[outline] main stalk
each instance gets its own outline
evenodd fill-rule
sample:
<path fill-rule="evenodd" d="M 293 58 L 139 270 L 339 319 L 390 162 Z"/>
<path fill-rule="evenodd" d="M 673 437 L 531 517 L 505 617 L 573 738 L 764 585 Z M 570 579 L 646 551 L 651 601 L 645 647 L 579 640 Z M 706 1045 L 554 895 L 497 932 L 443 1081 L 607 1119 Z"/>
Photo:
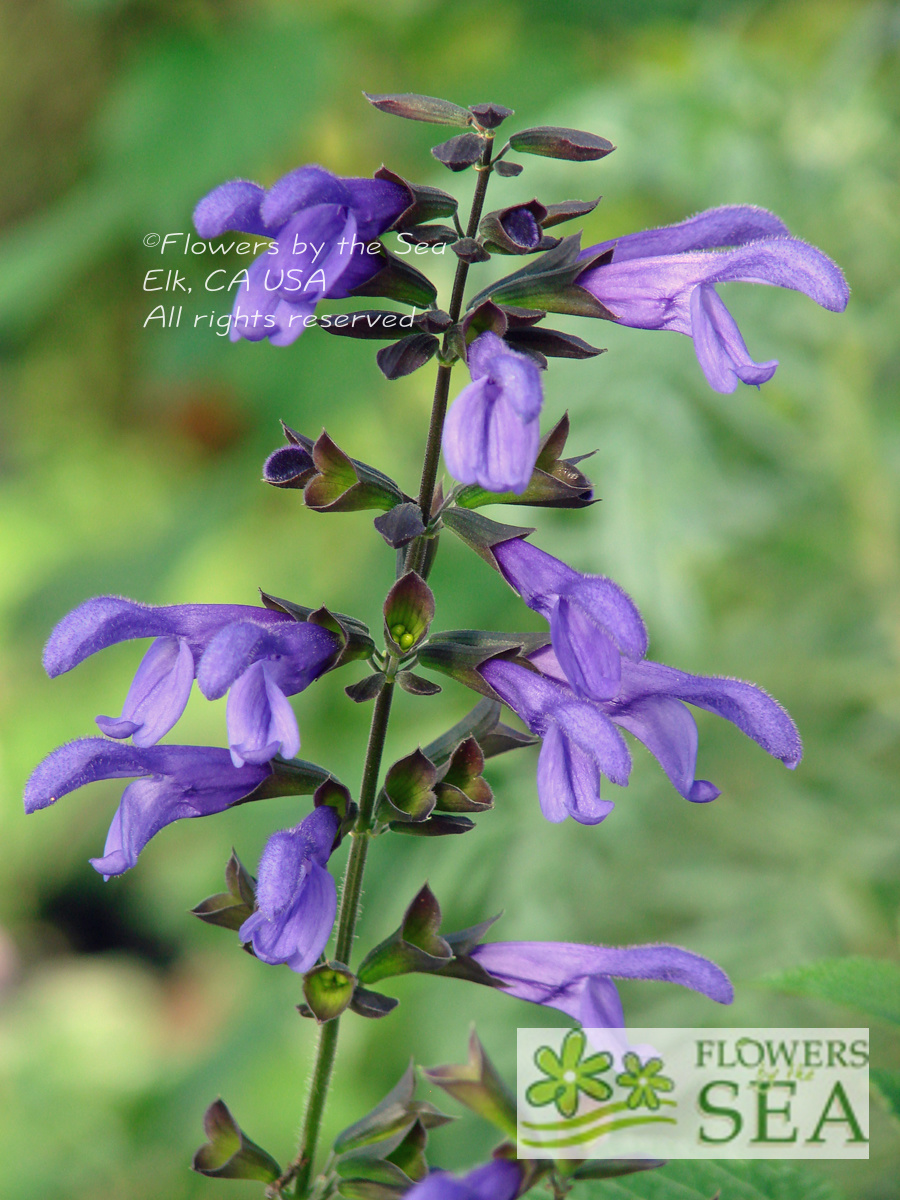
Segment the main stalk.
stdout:
<path fill-rule="evenodd" d="M 363 877 L 376 804 L 379 776 L 394 690 L 393 678 L 389 678 L 376 700 L 371 723 L 359 799 L 359 806 L 343 881 L 337 924 L 335 960 L 348 966 L 358 916 Z M 308 1094 L 298 1154 L 294 1164 L 269 1191 L 280 1196 L 293 1180 L 296 1200 L 304 1200 L 309 1194 L 313 1165 L 337 1049 L 340 1017 L 321 1025 L 313 1073 Z M 429 519 L 434 498 L 452 366 L 443 361 L 438 368 L 418 499 L 425 524 Z M 491 169 L 493 135 L 488 131 L 477 169 L 477 180 L 466 231 L 467 238 L 475 238 L 481 218 Z M 449 309 L 453 327 L 459 324 L 469 265 L 461 258 L 456 267 Z M 411 569 L 427 574 L 426 561 L 429 538 L 416 538 L 398 575 Z M 449 330 L 444 339 L 443 357 L 449 357 L 451 343 Z"/>

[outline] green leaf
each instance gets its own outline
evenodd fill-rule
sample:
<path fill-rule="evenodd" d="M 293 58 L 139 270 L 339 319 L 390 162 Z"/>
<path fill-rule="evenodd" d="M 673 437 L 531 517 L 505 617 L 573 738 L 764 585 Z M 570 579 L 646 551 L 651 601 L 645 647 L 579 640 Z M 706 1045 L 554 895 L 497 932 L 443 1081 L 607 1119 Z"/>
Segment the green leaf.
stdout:
<path fill-rule="evenodd" d="M 208 1140 L 194 1155 L 192 1169 L 201 1174 L 215 1178 L 255 1180 L 269 1183 L 278 1178 L 281 1172 L 278 1163 L 265 1151 L 245 1135 L 222 1100 L 218 1098 L 207 1110 L 204 1116 L 204 1127 Z"/>
<path fill-rule="evenodd" d="M 882 960 L 859 957 L 848 957 L 837 959 L 825 959 L 778 974 L 765 977 L 761 983 L 776 990 L 815 997 L 857 1009 L 867 1014 L 894 1024 L 900 1024 L 900 965 L 890 960 Z"/>
<path fill-rule="evenodd" d="M 472 117 L 468 110 L 443 99 L 413 93 L 391 94 L 371 94 L 362 92 L 366 99 L 376 108 L 385 113 L 413 120 L 464 128 L 472 123 Z"/>
<path fill-rule="evenodd" d="M 710 1200 L 718 1194 L 724 1200 L 841 1200 L 841 1195 L 825 1178 L 792 1163 L 729 1161 L 725 1162 L 686 1160 L 670 1163 L 659 1169 L 626 1176 L 613 1180 L 579 1182 L 571 1192 L 572 1200 Z"/>

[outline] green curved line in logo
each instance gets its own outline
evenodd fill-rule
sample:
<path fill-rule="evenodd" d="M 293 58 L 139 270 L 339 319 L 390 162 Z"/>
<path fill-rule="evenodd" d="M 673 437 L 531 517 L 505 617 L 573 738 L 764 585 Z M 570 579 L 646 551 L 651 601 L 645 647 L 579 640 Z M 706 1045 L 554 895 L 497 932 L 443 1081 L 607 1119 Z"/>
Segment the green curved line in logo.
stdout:
<path fill-rule="evenodd" d="M 545 1123 L 534 1123 L 522 1121 L 521 1125 L 525 1128 L 543 1131 L 568 1131 L 595 1122 L 612 1113 L 626 1110 L 627 1104 L 624 1100 L 616 1103 L 606 1105 L 596 1108 L 581 1116 L 561 1121 Z"/>
<path fill-rule="evenodd" d="M 658 1123 L 677 1124 L 677 1119 L 658 1116 L 645 1116 L 620 1119 L 582 1132 L 569 1138 L 552 1141 L 547 1141 L 520 1139 L 519 1144 L 529 1147 L 554 1150 L 590 1142 L 604 1135 L 619 1129 L 641 1125 Z"/>
<path fill-rule="evenodd" d="M 521 1120 L 520 1125 L 524 1128 L 540 1131 L 552 1132 L 559 1131 L 564 1132 L 595 1123 L 613 1113 L 628 1110 L 627 1100 L 612 1104 L 601 1106 L 581 1116 L 559 1122 L 541 1123 L 533 1123 Z M 678 1102 L 670 1100 L 660 1100 L 661 1105 L 675 1107 Z"/>

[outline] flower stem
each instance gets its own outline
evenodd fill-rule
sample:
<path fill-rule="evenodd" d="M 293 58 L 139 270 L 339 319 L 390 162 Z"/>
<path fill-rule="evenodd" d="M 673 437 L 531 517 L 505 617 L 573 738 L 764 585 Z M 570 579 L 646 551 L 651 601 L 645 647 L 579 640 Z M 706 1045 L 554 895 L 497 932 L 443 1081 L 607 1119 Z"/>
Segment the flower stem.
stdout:
<path fill-rule="evenodd" d="M 337 924 L 335 960 L 348 966 L 357 921 L 362 884 L 376 801 L 381 762 L 390 714 L 394 687 L 393 678 L 391 674 L 375 702 L 360 790 L 359 807 L 343 881 Z M 286 1184 L 292 1176 L 295 1182 L 295 1196 L 300 1200 L 309 1196 L 313 1164 L 337 1049 L 340 1017 L 321 1025 L 297 1159 L 284 1178 Z M 427 525 L 434 497 L 443 428 L 449 393 L 451 367 L 441 363 L 438 370 L 418 502 Z M 477 181 L 466 231 L 466 237 L 474 238 L 480 223 L 490 172 L 493 137 L 488 134 L 477 169 Z M 469 264 L 460 259 L 456 269 L 449 310 L 453 325 L 459 323 Z M 419 537 L 411 545 L 403 570 L 416 570 L 425 575 L 429 538 Z M 444 352 L 450 349 L 449 333 L 444 340 Z"/>
<path fill-rule="evenodd" d="M 441 362 L 438 368 L 418 500 L 423 520 L 427 525 L 430 518 L 439 462 L 442 436 L 448 401 L 452 366 Z M 493 137 L 487 136 L 477 171 L 477 181 L 465 237 L 474 238 L 480 222 L 491 169 Z M 469 267 L 469 263 L 459 258 L 456 270 L 449 309 L 449 315 L 455 327 L 459 322 Z M 406 562 L 406 569 L 423 573 L 427 550 L 427 538 L 418 538 L 412 543 Z M 449 350 L 449 331 L 444 340 L 444 351 Z"/>
<path fill-rule="evenodd" d="M 352 835 L 352 843 L 345 870 L 338 917 L 335 956 L 336 961 L 348 965 L 358 914 L 363 877 L 377 792 L 377 785 L 393 695 L 394 685 L 392 681 L 386 683 L 376 700 L 370 730 L 359 800 L 359 811 Z M 312 1168 L 337 1048 L 340 1018 L 336 1018 L 320 1026 L 316 1058 L 309 1090 L 297 1162 L 295 1195 L 299 1198 L 307 1196 Z"/>

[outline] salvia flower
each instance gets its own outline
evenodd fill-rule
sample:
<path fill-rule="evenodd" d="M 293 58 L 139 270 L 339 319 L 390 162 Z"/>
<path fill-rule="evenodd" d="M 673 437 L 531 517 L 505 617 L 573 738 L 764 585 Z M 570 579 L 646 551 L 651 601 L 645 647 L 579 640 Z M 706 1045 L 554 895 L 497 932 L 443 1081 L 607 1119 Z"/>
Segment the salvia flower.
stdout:
<path fill-rule="evenodd" d="M 468 364 L 472 379 L 452 404 L 446 418 L 443 435 L 443 450 L 448 469 L 455 478 L 465 484 L 477 484 L 489 491 L 523 493 L 528 486 L 539 451 L 540 433 L 539 420 L 543 398 L 539 367 L 531 358 L 513 350 L 496 334 L 486 331 L 474 340 L 468 350 Z"/>
<path fill-rule="evenodd" d="M 680 984 L 723 1004 L 732 1003 L 733 989 L 727 976 L 716 964 L 701 956 L 672 945 L 650 945 L 622 948 L 572 943 L 536 942 L 498 942 L 479 945 L 469 953 L 490 975 L 502 981 L 507 994 L 532 1003 L 553 1007 L 567 1014 L 587 1028 L 625 1028 L 621 1002 L 613 978 L 656 980 Z"/>
<path fill-rule="evenodd" d="M 384 264 L 380 254 L 368 254 L 367 244 L 381 235 L 410 204 L 411 196 L 405 188 L 388 180 L 338 177 L 318 166 L 308 164 L 284 176 L 267 190 L 252 182 L 237 179 L 218 186 L 198 203 L 193 218 L 199 236 L 212 239 L 229 230 L 274 239 L 247 271 L 236 297 L 229 334 L 232 341 L 269 339 L 277 346 L 289 345 L 300 336 L 320 299 L 346 297 L 357 287 L 371 279 Z"/>
<path fill-rule="evenodd" d="M 578 699 L 567 685 L 566 676 L 552 647 L 546 647 L 529 656 L 541 673 L 536 675 L 523 666 L 495 658 L 479 668 L 485 679 L 543 741 L 538 764 L 538 793 L 543 814 L 551 821 L 561 821 L 569 814 L 582 823 L 597 823 L 613 809 L 613 803 L 599 799 L 600 775 L 620 784 L 627 783 L 630 763 L 609 731 L 616 725 L 638 738 L 657 759 L 678 793 L 698 804 L 713 800 L 721 793 L 712 783 L 695 777 L 699 732 L 685 702 L 724 717 L 789 768 L 795 768 L 803 753 L 797 727 L 784 709 L 760 687 L 733 678 L 697 676 L 646 660 L 635 663 L 623 659 L 620 691 L 612 700 L 599 702 Z"/>
<path fill-rule="evenodd" d="M 292 970 L 303 973 L 313 966 L 327 943 L 334 923 L 336 908 L 336 885 L 326 866 L 340 822 L 334 808 L 323 806 L 316 808 L 294 828 L 276 832 L 268 841 L 261 857 L 257 890 L 257 909 L 242 925 L 239 931 L 240 940 L 251 944 L 256 957 L 269 964 L 287 964 Z"/>
<path fill-rule="evenodd" d="M 526 604 L 550 622 L 552 642 L 568 683 L 579 697 L 601 700 L 609 699 L 619 691 L 622 655 L 634 661 L 642 658 L 647 649 L 647 634 L 639 612 L 630 597 L 613 581 L 603 576 L 582 574 L 521 538 L 515 538 L 493 546 L 494 556 L 505 579 L 519 593 Z"/>
<path fill-rule="evenodd" d="M 628 782 L 631 766 L 630 754 L 622 736 L 599 706 L 576 697 L 568 687 L 544 675 L 500 658 L 489 659 L 478 670 L 502 699 L 519 715 L 531 731 L 542 738 L 537 777 L 539 801 L 544 817 L 553 822 L 560 822 L 570 815 L 582 824 L 597 824 L 611 812 L 614 804 L 600 797 L 601 774 L 623 786 Z"/>
<path fill-rule="evenodd" d="M 101 738 L 86 738 L 58 747 L 36 767 L 26 786 L 24 800 L 27 814 L 48 806 L 67 793 L 100 779 L 131 778 L 135 780 L 126 787 L 108 833 L 103 856 L 90 861 L 97 871 L 107 877 L 118 875 L 135 865 L 140 851 L 159 830 L 176 820 L 209 815 L 223 811 L 247 797 L 270 773 L 270 767 L 258 765 L 235 768 L 227 750 L 211 747 L 169 745 L 150 747 L 138 747 Z"/>
<path fill-rule="evenodd" d="M 407 1200 L 515 1200 L 523 1181 L 522 1168 L 514 1161 L 499 1158 L 473 1170 L 461 1179 L 444 1171 L 433 1171 L 406 1193 Z"/>
<path fill-rule="evenodd" d="M 119 597 L 105 596 L 88 600 L 63 618 L 52 633 L 44 652 L 44 666 L 51 678 L 64 673 L 95 652 L 122 641 L 145 637 L 155 638 L 138 669 L 119 717 L 98 716 L 97 723 L 110 738 L 132 738 L 137 747 L 151 747 L 173 727 L 185 709 L 195 674 L 206 697 L 215 700 L 232 688 L 226 713 L 230 746 L 235 767 L 245 762 L 263 763 L 279 752 L 291 758 L 300 747 L 296 721 L 286 697 L 301 692 L 331 665 L 340 646 L 337 637 L 323 628 L 265 608 L 240 605 L 146 605 Z"/>
<path fill-rule="evenodd" d="M 841 270 L 820 250 L 791 236 L 781 220 L 765 210 L 750 206 L 726 206 L 705 211 L 679 224 L 628 235 L 585 249 L 584 256 L 612 250 L 611 261 L 587 269 L 575 282 L 604 304 L 619 323 L 636 328 L 674 330 L 692 337 L 698 360 L 711 387 L 721 393 L 733 393 L 739 381 L 757 386 L 772 378 L 779 362 L 754 363 L 735 322 L 716 291 L 716 284 L 736 281 L 767 284 L 802 291 L 828 310 L 839 312 L 845 309 L 850 294 Z"/>

